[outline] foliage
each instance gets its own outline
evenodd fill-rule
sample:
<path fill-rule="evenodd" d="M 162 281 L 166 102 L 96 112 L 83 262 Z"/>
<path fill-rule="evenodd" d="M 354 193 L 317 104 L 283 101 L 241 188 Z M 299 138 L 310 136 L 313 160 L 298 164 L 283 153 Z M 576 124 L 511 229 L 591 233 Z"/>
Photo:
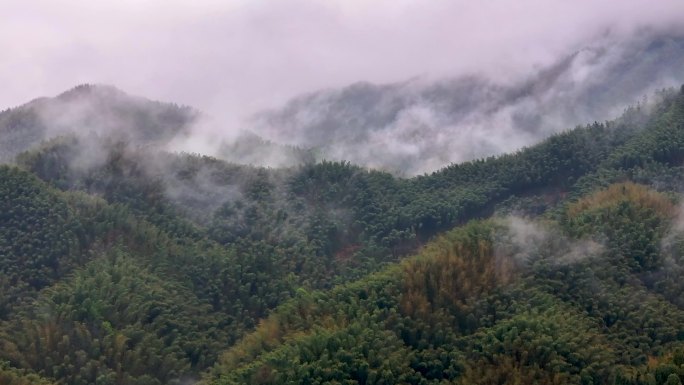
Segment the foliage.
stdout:
<path fill-rule="evenodd" d="M 308 163 L 295 168 L 273 169 L 236 165 L 206 156 L 157 152 L 118 137 L 66 135 L 21 154 L 17 167 L 0 165 L 0 381 L 12 383 L 109 384 L 157 384 L 193 382 L 203 376 L 206 383 L 417 383 L 675 384 L 682 380 L 680 349 L 684 340 L 683 260 L 684 242 L 677 194 L 684 185 L 684 92 L 667 91 L 656 106 L 629 108 L 621 118 L 564 132 L 516 153 L 451 166 L 428 175 L 407 179 L 341 162 Z M 144 135 L 165 135 L 155 120 Z M 525 215 L 529 218 L 500 218 L 497 213 Z"/>

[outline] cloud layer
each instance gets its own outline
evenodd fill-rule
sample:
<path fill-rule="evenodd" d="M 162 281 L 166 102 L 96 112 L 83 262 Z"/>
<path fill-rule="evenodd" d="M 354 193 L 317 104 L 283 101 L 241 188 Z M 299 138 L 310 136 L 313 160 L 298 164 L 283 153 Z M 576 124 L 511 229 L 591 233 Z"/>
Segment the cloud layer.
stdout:
<path fill-rule="evenodd" d="M 5 0 L 3 5 L 0 39 L 3 55 L 0 65 L 0 106 L 12 107 L 40 95 L 53 95 L 80 83 L 108 83 L 134 94 L 192 105 L 215 115 L 242 116 L 264 107 L 274 106 L 299 93 L 361 81 L 383 83 L 399 81 L 418 75 L 442 77 L 477 72 L 504 79 L 525 73 L 534 66 L 547 65 L 570 48 L 584 43 L 586 39 L 606 32 L 623 33 L 645 25 L 664 26 L 678 23 L 684 13 L 684 4 L 678 0 L 649 1 L 645 0 L 582 0 L 570 2 L 537 0 L 472 2 L 463 0 L 422 2 L 384 0 L 371 2 L 351 0 L 217 1 L 139 0 L 83 2 L 78 0 Z"/>
<path fill-rule="evenodd" d="M 430 80 L 420 79 L 382 85 L 359 83 L 345 88 L 320 91 L 294 99 L 283 108 L 257 114 L 252 128 L 259 134 L 276 142 L 316 149 L 320 158 L 347 160 L 370 167 L 411 175 L 433 171 L 446 165 L 517 150 L 522 147 L 534 144 L 555 133 L 583 124 L 612 119 L 620 115 L 625 107 L 637 103 L 659 88 L 676 86 L 684 81 L 684 36 L 672 29 L 665 35 L 651 31 L 624 37 L 611 35 L 595 41 L 530 75 L 505 82 L 483 75 Z"/>
<path fill-rule="evenodd" d="M 370 130 L 363 139 L 372 146 L 355 152 L 344 146 L 324 152 L 327 157 L 348 159 L 368 165 L 419 174 L 452 162 L 514 149 L 540 139 L 537 132 L 505 131 L 522 124 L 547 134 L 563 125 L 583 123 L 565 118 L 609 118 L 605 112 L 556 110 L 560 114 L 540 121 L 536 109 L 556 103 L 572 103 L 585 93 L 563 93 L 568 89 L 595 90 L 595 78 L 628 62 L 631 48 L 613 44 L 640 34 L 681 30 L 684 3 L 679 0 L 596 0 L 560 1 L 536 0 L 475 2 L 463 0 L 446 1 L 382 0 L 373 2 L 349 0 L 218 1 L 138 0 L 84 2 L 76 0 L 7 0 L 3 2 L 0 38 L 3 55 L 0 65 L 0 107 L 13 107 L 41 95 L 54 95 L 81 83 L 110 83 L 132 94 L 194 106 L 215 118 L 212 123 L 197 127 L 200 138 L 182 138 L 176 148 L 204 152 L 215 151 L 216 138 L 235 138 L 242 129 L 255 130 L 272 140 L 291 135 L 293 131 L 275 132 L 283 127 L 254 127 L 248 119 L 266 108 L 272 111 L 298 95 L 324 89 L 333 90 L 314 94 L 322 102 L 330 93 L 350 91 L 345 86 L 362 81 L 389 86 L 389 102 L 402 104 L 389 121 Z M 524 90 L 526 82 L 552 70 L 570 56 L 571 60 L 554 90 L 530 90 L 528 98 L 507 96 L 504 104 L 497 93 Z M 468 92 L 467 100 L 456 94 L 457 102 L 478 103 L 475 107 L 441 108 L 425 98 L 425 93 Z M 315 103 L 299 110 L 299 118 L 314 119 L 325 111 L 314 111 Z M 297 137 L 288 144 L 319 146 L 319 138 Z M 642 61 L 642 74 L 662 63 Z M 308 126 L 292 128 L 296 134 L 309 134 Z M 440 101 L 453 104 L 454 98 L 448 95 Z M 439 146 L 423 144 L 423 136 Z M 544 87 L 542 78 L 533 87 Z M 630 90 L 644 89 L 640 83 Z M 659 86 L 665 77 L 655 79 Z"/>

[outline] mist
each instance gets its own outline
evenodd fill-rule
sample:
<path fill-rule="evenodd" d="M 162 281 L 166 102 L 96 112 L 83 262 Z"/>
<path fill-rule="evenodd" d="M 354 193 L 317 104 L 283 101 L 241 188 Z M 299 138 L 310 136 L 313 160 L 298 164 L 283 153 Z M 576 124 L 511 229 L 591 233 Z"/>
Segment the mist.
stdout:
<path fill-rule="evenodd" d="M 497 254 L 511 257 L 518 266 L 530 265 L 540 261 L 551 266 L 560 266 L 578 263 L 590 258 L 599 257 L 605 250 L 605 246 L 589 238 L 573 239 L 564 234 L 560 228 L 551 222 L 537 221 L 523 217 L 512 215 L 499 218 L 506 231 L 499 235 L 500 239 L 495 244 Z"/>
<path fill-rule="evenodd" d="M 6 22 L 0 23 L 0 44 L 8 53 L 0 63 L 0 106 L 13 107 L 39 96 L 56 95 L 81 83 L 112 84 L 130 94 L 192 106 L 203 112 L 191 131 L 180 131 L 167 149 L 215 155 L 231 161 L 277 167 L 324 159 L 344 160 L 401 175 L 414 175 L 436 170 L 451 163 L 512 151 L 579 124 L 616 117 L 626 105 L 632 104 L 659 87 L 675 86 L 684 81 L 681 68 L 684 3 L 677 0 L 651 2 L 644 0 L 555 2 L 528 0 L 518 2 L 414 1 L 328 1 L 287 0 L 278 3 L 252 0 L 192 2 L 151 0 L 85 3 L 74 0 L 8 1 L 2 4 Z"/>
<path fill-rule="evenodd" d="M 76 136 L 89 139 L 85 142 L 91 143 L 95 137 L 99 138 L 129 142 L 137 147 L 152 146 L 160 149 L 179 135 L 190 135 L 199 119 L 199 113 L 191 108 L 165 103 L 156 102 L 140 97 L 131 96 L 112 86 L 79 85 L 52 98 L 39 98 L 17 108 L 0 113 L 0 162 L 10 162 L 20 153 L 34 148 L 42 142 L 64 136 Z M 85 148 L 83 152 L 93 152 L 93 148 Z"/>
<path fill-rule="evenodd" d="M 450 164 L 511 152 L 536 143 L 554 134 L 580 125 L 617 118 L 630 105 L 642 104 L 659 89 L 676 86 L 684 81 L 684 35 L 678 35 L 673 31 L 666 35 L 647 30 L 626 38 L 607 36 L 526 77 L 500 82 L 482 75 L 476 75 L 430 80 L 422 78 L 382 85 L 359 83 L 343 88 L 316 92 L 292 100 L 281 109 L 263 112 L 255 116 L 252 128 L 262 136 L 276 142 L 316 149 L 321 158 L 343 160 L 404 175 L 413 175 L 430 172 Z"/>

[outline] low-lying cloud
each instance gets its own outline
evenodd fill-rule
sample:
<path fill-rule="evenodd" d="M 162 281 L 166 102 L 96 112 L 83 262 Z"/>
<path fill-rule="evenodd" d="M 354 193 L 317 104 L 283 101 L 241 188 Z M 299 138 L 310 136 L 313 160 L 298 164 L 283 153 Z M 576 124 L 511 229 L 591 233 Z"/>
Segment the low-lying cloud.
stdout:
<path fill-rule="evenodd" d="M 680 0 L 619 0 L 559 2 L 540 0 L 473 2 L 463 0 L 423 2 L 409 0 L 372 2 L 339 0 L 320 2 L 311 0 L 259 1 L 145 1 L 9 0 L 3 3 L 0 44 L 5 54 L 0 62 L 0 106 L 12 107 L 41 95 L 54 95 L 81 83 L 112 84 L 130 93 L 196 107 L 211 117 L 191 136 L 180 136 L 172 149 L 220 154 L 248 130 L 275 144 L 254 150 L 277 152 L 276 156 L 254 156 L 246 162 L 265 160 L 268 165 L 289 164 L 290 149 L 276 150 L 280 144 L 298 146 L 320 158 L 343 159 L 408 175 L 430 171 L 452 162 L 513 150 L 580 123 L 611 118 L 625 106 L 652 89 L 681 82 L 681 40 L 664 38 L 651 47 L 652 37 L 681 36 L 684 5 Z"/>
<path fill-rule="evenodd" d="M 79 0 L 8 0 L 3 2 L 3 16 L 0 25 L 0 44 L 5 54 L 0 62 L 1 106 L 12 107 L 40 95 L 53 95 L 81 83 L 113 84 L 131 93 L 195 106 L 216 116 L 236 114 L 242 116 L 283 102 L 297 94 L 364 81 L 379 83 L 397 82 L 418 75 L 441 77 L 477 72 L 503 81 L 526 73 L 535 66 L 549 65 L 560 56 L 602 33 L 624 34 L 645 26 L 669 27 L 681 23 L 684 6 L 679 0 L 650 1 L 646 0 L 583 0 L 568 2 L 539 0 L 474 2 L 464 0 L 424 2 L 419 1 L 289 0 L 274 2 L 243 0 L 221 1 L 140 0 L 83 2 Z"/>
<path fill-rule="evenodd" d="M 531 75 L 504 83 L 482 76 L 467 76 L 437 80 L 414 79 L 405 82 L 380 85 L 360 83 L 345 88 L 321 91 L 294 99 L 283 108 L 258 114 L 252 127 L 259 135 L 277 142 L 318 149 L 321 157 L 352 162 L 397 173 L 412 175 L 433 171 L 450 164 L 513 151 L 535 143 L 553 134 L 576 126 L 616 118 L 628 105 L 634 105 L 659 88 L 675 86 L 684 81 L 684 35 L 645 33 L 641 36 L 634 35 L 626 39 L 609 36 L 565 57 Z"/>
<path fill-rule="evenodd" d="M 528 265 L 540 260 L 553 266 L 559 266 L 577 263 L 589 258 L 600 256 L 605 250 L 604 246 L 590 239 L 572 239 L 563 234 L 560 229 L 556 228 L 550 223 L 545 224 L 516 216 L 509 216 L 501 219 L 507 229 L 505 241 L 497 243 L 497 252 L 502 255 L 511 256 L 519 265 Z"/>

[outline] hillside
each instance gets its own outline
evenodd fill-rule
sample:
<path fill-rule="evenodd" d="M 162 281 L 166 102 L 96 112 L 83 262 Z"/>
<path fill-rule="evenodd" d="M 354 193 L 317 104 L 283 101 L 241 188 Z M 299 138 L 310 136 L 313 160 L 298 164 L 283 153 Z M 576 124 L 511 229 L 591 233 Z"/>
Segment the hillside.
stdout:
<path fill-rule="evenodd" d="M 0 378 L 7 383 L 136 384 L 213 383 L 502 383 L 663 383 L 684 378 L 681 368 L 684 315 L 680 282 L 682 231 L 678 197 L 684 182 L 684 89 L 659 91 L 656 102 L 631 107 L 615 120 L 578 127 L 511 154 L 456 164 L 423 176 L 404 178 L 342 162 L 308 162 L 296 167 L 275 169 L 233 164 L 209 156 L 168 153 L 148 144 L 182 131 L 183 110 L 172 108 L 171 121 L 123 125 L 144 141 L 104 133 L 85 136 L 68 130 L 49 140 L 29 140 L 12 165 L 0 165 Z"/>
<path fill-rule="evenodd" d="M 681 189 L 681 128 L 682 109 L 675 108 L 660 115 L 659 121 L 614 150 L 596 171 L 579 179 L 572 198 L 537 220 L 509 217 L 471 222 L 431 241 L 418 255 L 364 279 L 326 292 L 299 292 L 297 297 L 281 306 L 253 332 L 224 354 L 207 382 L 215 384 L 251 383 L 256 384 L 295 383 L 447 383 L 480 384 L 513 383 L 583 384 L 594 383 L 651 384 L 680 383 L 682 377 L 684 316 L 681 299 L 682 243 L 681 211 L 672 196 L 652 189 L 676 192 Z M 589 184 L 595 192 L 582 193 Z M 642 184 L 614 181 L 639 180 Z"/>

